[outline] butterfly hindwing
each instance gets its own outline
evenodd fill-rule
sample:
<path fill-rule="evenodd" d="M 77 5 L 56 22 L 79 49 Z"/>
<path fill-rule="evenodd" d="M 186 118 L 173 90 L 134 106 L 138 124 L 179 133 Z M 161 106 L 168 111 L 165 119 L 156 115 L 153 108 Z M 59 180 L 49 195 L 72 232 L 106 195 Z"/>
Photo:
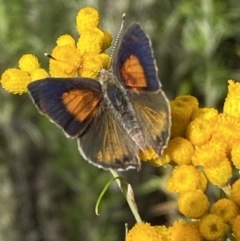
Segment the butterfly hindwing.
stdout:
<path fill-rule="evenodd" d="M 46 78 L 46 79 L 35 81 L 28 85 L 28 89 L 29 93 L 40 112 L 47 116 L 54 122 L 63 129 L 66 134 L 71 137 L 76 137 L 81 133 L 85 132 L 96 113 L 97 110 L 102 101 L 102 97 L 101 86 L 97 81 L 85 78 L 78 79 L 78 78 L 67 79 L 65 78 Z"/>
<path fill-rule="evenodd" d="M 151 91 L 158 90 L 161 86 L 160 82 L 157 76 L 157 70 L 151 46 L 150 40 L 142 29 L 139 24 L 135 23 L 130 26 L 127 30 L 123 37 L 122 41 L 120 44 L 118 52 L 113 64 L 113 68 L 114 72 L 117 76 L 118 80 L 127 88 L 139 89 Z"/>
<path fill-rule="evenodd" d="M 93 120 L 90 127 L 87 132 L 83 135 L 79 137 L 78 142 L 79 150 L 83 157 L 95 165 L 108 169 L 110 168 L 120 170 L 127 170 L 133 168 L 140 168 L 140 161 L 138 158 L 138 153 L 139 149 L 126 132 L 111 111 L 112 110 L 100 110 L 100 113 Z"/>
<path fill-rule="evenodd" d="M 170 124 L 171 124 L 169 103 L 168 102 L 163 91 L 161 90 L 155 92 L 150 92 L 144 91 L 140 93 L 132 93 L 131 98 L 136 115 L 138 120 L 141 125 L 142 129 L 145 139 L 146 145 L 153 148 L 158 155 L 161 155 L 162 151 L 166 147 L 170 134 Z"/>

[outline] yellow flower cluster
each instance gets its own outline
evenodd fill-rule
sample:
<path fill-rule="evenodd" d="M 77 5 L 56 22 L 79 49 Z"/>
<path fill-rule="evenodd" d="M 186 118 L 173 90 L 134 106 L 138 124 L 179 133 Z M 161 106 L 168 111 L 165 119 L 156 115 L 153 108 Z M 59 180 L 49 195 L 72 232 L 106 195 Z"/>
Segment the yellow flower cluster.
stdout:
<path fill-rule="evenodd" d="M 21 57 L 19 61 L 19 68 L 14 68 L 8 69 L 2 74 L 0 82 L 3 88 L 7 91 L 14 94 L 24 94 L 27 90 L 27 85 L 31 82 L 36 80 L 45 78 L 49 76 L 54 77 L 71 77 L 75 76 L 95 78 L 99 75 L 99 70 L 102 68 L 107 68 L 110 60 L 110 56 L 103 52 L 111 45 L 112 37 L 107 31 L 99 29 L 99 15 L 97 11 L 91 7 L 87 7 L 80 10 L 76 18 L 77 29 L 80 35 L 79 39 L 76 42 L 73 37 L 67 34 L 61 36 L 56 40 L 56 45 L 52 51 L 49 62 L 49 73 L 40 67 L 40 64 L 37 58 L 31 54 L 27 54 Z"/>
<path fill-rule="evenodd" d="M 229 234 L 229 229 L 238 239 L 240 235 L 239 229 L 240 225 L 240 177 L 230 187 L 229 182 L 234 173 L 239 173 L 240 165 L 240 108 L 238 107 L 240 102 L 240 84 L 229 79 L 228 94 L 223 107 L 223 113 L 219 113 L 215 108 L 199 108 L 197 99 L 192 96 L 181 96 L 171 101 L 172 121 L 171 138 L 168 145 L 160 159 L 153 164 L 159 166 L 169 164 L 173 166 L 173 170 L 165 185 L 168 191 L 178 194 L 178 209 L 185 217 L 197 220 L 194 224 L 201 238 L 195 237 L 188 240 L 217 240 L 222 238 Z M 225 193 L 226 198 L 222 198 L 211 205 L 207 195 L 205 192 L 207 185 L 213 185 L 222 189 Z M 172 226 L 168 228 L 174 230 L 174 235 L 178 236 L 178 240 L 182 240 L 178 229 L 176 232 L 176 227 L 180 227 L 182 223 L 175 226 L 175 230 Z M 169 240 L 175 240 L 172 235 Z M 189 225 L 194 223 L 190 222 Z"/>

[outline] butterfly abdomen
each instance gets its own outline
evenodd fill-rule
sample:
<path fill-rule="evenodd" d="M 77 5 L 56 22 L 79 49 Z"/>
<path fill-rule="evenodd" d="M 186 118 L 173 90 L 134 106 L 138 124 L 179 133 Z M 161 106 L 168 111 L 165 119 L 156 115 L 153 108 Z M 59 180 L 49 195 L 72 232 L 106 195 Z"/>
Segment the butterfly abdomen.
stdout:
<path fill-rule="evenodd" d="M 130 101 L 128 96 L 121 88 L 114 84 L 109 84 L 108 88 L 107 89 L 107 94 L 106 98 L 109 99 L 106 101 L 110 102 L 110 105 L 114 114 L 125 130 L 126 131 L 126 135 L 130 136 L 131 138 L 139 148 L 140 149 L 144 151 L 146 147 L 144 136 L 141 128 L 139 124 L 134 110 L 131 101 Z"/>

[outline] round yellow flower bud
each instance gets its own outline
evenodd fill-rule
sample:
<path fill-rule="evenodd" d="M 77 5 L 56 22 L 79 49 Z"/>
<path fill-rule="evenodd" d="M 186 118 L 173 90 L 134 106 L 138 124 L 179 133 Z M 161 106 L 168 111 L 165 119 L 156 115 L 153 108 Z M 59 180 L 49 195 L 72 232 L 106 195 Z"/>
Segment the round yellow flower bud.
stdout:
<path fill-rule="evenodd" d="M 100 55 L 98 54 L 87 53 L 83 55 L 82 63 L 82 67 L 79 70 L 79 76 L 84 77 L 92 78 L 96 78 L 99 76 L 99 72 L 102 68 L 102 59 Z"/>
<path fill-rule="evenodd" d="M 239 192 L 240 188 L 240 179 L 239 179 L 233 183 L 231 191 L 231 198 L 236 204 L 240 205 L 240 190 Z"/>
<path fill-rule="evenodd" d="M 101 53 L 100 55 L 102 59 L 102 67 L 106 69 L 109 69 L 109 64 L 111 59 L 109 55 L 105 53 Z"/>
<path fill-rule="evenodd" d="M 180 220 L 175 222 L 174 222 L 173 226 L 169 228 L 170 235 L 169 240 L 174 241 L 200 241 L 202 240 L 201 235 L 199 231 L 195 226 L 190 223 L 184 223 L 184 221 Z"/>
<path fill-rule="evenodd" d="M 178 136 L 183 137 L 185 136 L 185 132 L 190 121 L 190 118 L 192 111 L 191 107 L 187 106 L 183 101 L 181 101 L 174 100 L 170 102 L 171 110 L 172 121 L 171 130 L 171 138 L 178 137 Z"/>
<path fill-rule="evenodd" d="M 192 163 L 196 166 L 200 166 L 211 165 L 211 163 L 216 161 L 217 160 L 221 161 L 222 160 L 227 156 L 227 147 L 228 147 L 226 142 L 220 139 L 216 140 L 211 140 L 200 146 L 197 146 L 195 149 L 194 155 L 192 157 Z"/>
<path fill-rule="evenodd" d="M 189 165 L 180 165 L 173 170 L 172 175 L 167 181 L 167 183 L 166 187 L 168 191 L 178 193 L 182 193 L 188 191 L 193 191 L 199 189 L 205 190 L 207 182 L 202 180 L 207 178 L 203 175 L 202 175 L 200 171 L 193 166 Z"/>
<path fill-rule="evenodd" d="M 205 143 L 211 138 L 212 130 L 212 126 L 211 122 L 205 119 L 199 118 L 197 118 L 190 122 L 190 123 L 187 128 L 186 134 L 186 138 L 194 145 L 201 145 Z"/>
<path fill-rule="evenodd" d="M 200 220 L 199 229 L 199 230 L 202 236 L 207 240 L 212 241 L 217 240 L 224 237 L 224 236 L 226 232 L 226 225 L 224 222 L 223 218 L 213 214 L 209 214 L 205 216 Z"/>
<path fill-rule="evenodd" d="M 40 66 L 39 62 L 36 56 L 35 56 L 31 54 L 26 54 L 22 56 L 19 61 L 19 68 L 24 71 L 28 73 L 30 73 L 35 70 L 39 68 Z"/>
<path fill-rule="evenodd" d="M 226 156 L 223 160 L 219 160 L 216 162 L 215 163 L 213 159 L 211 163 L 206 163 L 204 167 L 204 172 L 208 180 L 213 184 L 219 186 L 221 186 L 227 183 L 228 181 L 232 176 L 232 169 L 230 161 L 229 161 Z"/>
<path fill-rule="evenodd" d="M 187 191 L 183 193 L 181 193 L 179 199 L 178 198 L 178 203 L 179 211 L 187 217 L 192 218 L 199 218 L 205 214 L 206 214 L 207 211 L 209 207 L 209 202 L 207 197 L 202 190 L 198 189 L 199 190 L 191 191 Z"/>
<path fill-rule="evenodd" d="M 141 224 L 137 224 L 127 233 L 125 241 L 161 241 L 161 239 L 159 239 L 159 237 L 158 233 L 153 226 L 149 226 L 151 225 L 147 223 L 139 223 Z"/>
<path fill-rule="evenodd" d="M 103 34 L 104 34 L 102 47 L 102 51 L 104 51 L 111 46 L 112 40 L 112 35 L 106 31 L 102 30 Z"/>
<path fill-rule="evenodd" d="M 94 28 L 98 27 L 99 23 L 99 15 L 97 11 L 93 8 L 89 7 L 84 7 L 86 8 L 81 9 L 78 14 L 76 18 L 77 29 L 79 33 L 82 33 L 86 29 L 90 28 Z"/>
<path fill-rule="evenodd" d="M 226 223 L 230 223 L 234 217 L 236 217 L 238 213 L 238 208 L 236 203 L 229 199 L 225 198 L 218 200 L 217 202 L 213 204 L 212 208 L 211 213 L 219 216 L 223 218 L 223 219 Z"/>
<path fill-rule="evenodd" d="M 83 53 L 88 53 L 99 54 L 101 53 L 103 49 L 102 48 L 104 36 L 103 32 L 97 28 L 90 28 L 92 29 L 87 29 L 83 31 L 77 43 L 77 49 L 79 50 L 81 55 L 85 54 Z"/>
<path fill-rule="evenodd" d="M 53 77 L 72 77 L 76 75 L 77 71 L 80 67 L 82 62 L 82 59 L 78 50 L 74 47 L 70 45 L 66 45 L 62 46 L 57 46 L 53 49 L 52 54 L 53 58 L 55 59 L 50 59 L 50 75 Z"/>
<path fill-rule="evenodd" d="M 31 73 L 31 77 L 32 81 L 37 81 L 35 80 L 43 79 L 49 76 L 48 74 L 44 69 L 40 68 L 38 69 L 37 69 Z"/>
<path fill-rule="evenodd" d="M 240 143 L 238 142 L 237 142 L 233 144 L 231 152 L 231 160 L 237 169 L 240 169 Z"/>
<path fill-rule="evenodd" d="M 9 68 L 11 69 L 8 69 L 2 74 L 0 83 L 1 82 L 3 89 L 5 89 L 7 92 L 15 94 L 20 94 L 20 95 L 26 92 L 27 92 L 27 87 L 30 82 L 31 82 L 31 78 L 29 74 L 26 72 L 22 70 L 14 68 Z"/>
<path fill-rule="evenodd" d="M 60 36 L 57 40 L 57 46 L 62 46 L 69 45 L 73 47 L 75 47 L 75 41 L 72 36 L 71 36 L 67 34 Z"/>
<path fill-rule="evenodd" d="M 192 113 L 191 119 L 193 120 L 197 118 L 200 118 L 205 119 L 210 121 L 211 120 L 212 120 L 217 117 L 218 113 L 218 110 L 217 110 L 213 108 L 197 108 L 199 109 L 194 109 Z"/>
<path fill-rule="evenodd" d="M 240 83 L 238 82 L 234 82 L 233 80 L 229 80 L 228 83 L 229 83 L 228 88 L 228 94 L 226 99 L 225 100 L 224 106 L 223 109 L 223 113 L 224 113 L 230 116 L 237 117 L 239 118 L 240 116 L 240 104 L 239 106 L 240 100 Z"/>
<path fill-rule="evenodd" d="M 154 226 L 154 228 L 158 234 L 159 240 L 157 241 L 169 241 L 170 235 L 170 230 L 165 226 Z M 160 238 L 161 236 L 161 240 Z"/>
<path fill-rule="evenodd" d="M 235 217 L 232 222 L 232 229 L 234 234 L 236 238 L 236 240 L 240 240 L 240 227 L 239 229 L 240 225 L 240 215 L 239 215 Z"/>
<path fill-rule="evenodd" d="M 170 140 L 167 147 L 165 151 L 165 155 L 169 155 L 170 160 L 180 165 L 181 164 L 188 164 L 191 162 L 191 158 L 194 152 L 194 148 L 190 141 L 180 137 L 176 137 L 176 138 Z"/>
<path fill-rule="evenodd" d="M 197 109 L 198 109 L 199 104 L 197 98 L 193 96 L 189 95 L 181 95 L 183 96 L 179 96 L 175 98 L 176 101 L 180 103 L 181 102 L 191 108 L 192 110 L 193 111 Z"/>
<path fill-rule="evenodd" d="M 240 118 L 238 118 L 226 115 L 227 114 L 219 114 L 212 124 L 213 131 L 212 132 L 212 139 L 220 140 L 225 141 L 228 145 L 228 149 L 231 150 L 233 144 L 240 141 L 240 135 L 235 134 L 238 133 L 240 133 Z"/>

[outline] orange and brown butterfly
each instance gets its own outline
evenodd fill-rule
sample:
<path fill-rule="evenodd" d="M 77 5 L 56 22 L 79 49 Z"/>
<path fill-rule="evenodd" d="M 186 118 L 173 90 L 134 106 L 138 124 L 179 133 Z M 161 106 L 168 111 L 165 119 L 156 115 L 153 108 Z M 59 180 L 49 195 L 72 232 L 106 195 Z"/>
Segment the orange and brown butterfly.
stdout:
<path fill-rule="evenodd" d="M 112 68 L 108 70 L 102 68 L 98 81 L 90 78 L 47 78 L 33 82 L 28 85 L 28 91 L 39 110 L 59 126 L 65 132 L 68 137 L 76 138 L 78 143 L 80 153 L 83 157 L 96 166 L 106 169 L 127 170 L 133 168 L 140 169 L 141 163 L 139 155 L 139 151 L 143 152 L 151 147 L 159 156 L 167 144 L 169 138 L 171 125 L 169 103 L 164 93 L 159 79 L 150 41 L 142 29 L 139 24 L 135 23 L 129 26 L 123 37 L 117 52 L 113 60 Z"/>

